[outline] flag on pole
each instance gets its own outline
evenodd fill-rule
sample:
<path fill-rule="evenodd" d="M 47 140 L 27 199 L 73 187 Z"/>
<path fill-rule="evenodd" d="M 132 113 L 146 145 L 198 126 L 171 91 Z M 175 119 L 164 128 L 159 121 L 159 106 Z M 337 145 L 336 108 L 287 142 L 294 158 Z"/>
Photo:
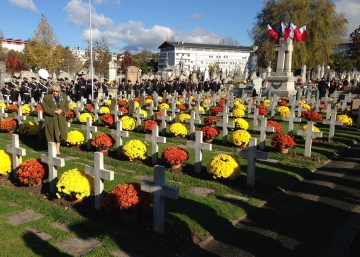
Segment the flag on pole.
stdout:
<path fill-rule="evenodd" d="M 271 35 L 274 39 L 276 42 L 278 39 L 278 35 L 271 27 L 269 23 L 267 25 L 267 30 L 269 35 Z"/>
<path fill-rule="evenodd" d="M 301 34 L 301 41 L 307 40 L 305 39 L 309 36 L 308 35 L 306 28 L 306 25 L 303 25 L 299 30 Z"/>
<path fill-rule="evenodd" d="M 296 41 L 301 42 L 302 40 L 301 36 L 301 32 L 300 32 L 299 28 L 292 23 L 290 22 L 291 31 L 293 32 L 293 39 L 294 43 Z"/>
<path fill-rule="evenodd" d="M 280 20 L 280 29 L 282 36 L 283 36 L 285 41 L 287 41 L 289 34 L 287 33 L 285 24 Z"/>

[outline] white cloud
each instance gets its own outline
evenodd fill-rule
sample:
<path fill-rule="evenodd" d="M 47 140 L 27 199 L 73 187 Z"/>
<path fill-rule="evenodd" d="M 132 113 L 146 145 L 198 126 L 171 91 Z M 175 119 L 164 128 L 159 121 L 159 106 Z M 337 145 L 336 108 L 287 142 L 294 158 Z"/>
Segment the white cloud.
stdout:
<path fill-rule="evenodd" d="M 196 13 L 192 15 L 189 17 L 189 19 L 194 20 L 198 20 L 202 19 L 203 15 L 200 13 Z"/>
<path fill-rule="evenodd" d="M 110 2 L 111 4 L 120 5 L 120 0 L 94 0 L 94 4 L 97 5 L 102 5 L 100 4 Z"/>
<path fill-rule="evenodd" d="M 117 25 L 110 19 L 101 14 L 97 14 L 93 7 L 92 14 L 92 41 L 104 39 L 110 48 L 125 49 L 135 52 L 146 49 L 156 50 L 160 44 L 164 42 L 167 36 L 169 37 L 174 36 L 177 41 L 200 43 L 217 44 L 222 37 L 212 32 L 196 28 L 184 35 L 181 31 L 160 25 L 156 25 L 148 29 L 141 21 L 131 21 Z M 68 14 L 68 21 L 73 24 L 85 28 L 80 38 L 85 41 L 88 42 L 90 38 L 88 19 L 88 5 L 79 0 L 71 0 L 64 9 Z"/>
<path fill-rule="evenodd" d="M 82 27 L 89 27 L 89 6 L 87 2 L 83 2 L 80 0 L 71 0 L 64 8 L 68 15 L 68 20 L 71 24 L 76 25 L 78 25 Z M 93 6 L 92 7 L 92 12 L 91 10 L 92 20 L 92 28 L 95 29 L 106 29 L 112 27 L 114 23 L 110 18 L 108 18 L 101 14 L 97 14 Z"/>
<path fill-rule="evenodd" d="M 24 9 L 28 9 L 33 11 L 37 11 L 37 9 L 33 2 L 33 0 L 9 0 L 9 2 L 10 2 L 16 6 Z"/>
<path fill-rule="evenodd" d="M 336 11 L 339 15 L 339 13 L 344 13 L 345 17 L 348 21 L 349 22 L 347 26 L 348 35 L 354 31 L 355 29 L 359 27 L 360 23 L 360 2 L 357 0 L 341 0 L 337 2 L 335 2 L 336 7 Z"/>

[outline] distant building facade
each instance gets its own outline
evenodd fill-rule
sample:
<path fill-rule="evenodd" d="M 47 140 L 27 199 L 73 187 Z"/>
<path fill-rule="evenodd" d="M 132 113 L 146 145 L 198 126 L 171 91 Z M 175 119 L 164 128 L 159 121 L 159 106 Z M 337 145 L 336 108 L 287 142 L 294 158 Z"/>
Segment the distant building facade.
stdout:
<path fill-rule="evenodd" d="M 25 48 L 25 46 L 30 42 L 27 40 L 16 39 L 10 38 L 1 38 L 0 40 L 3 48 L 5 48 L 9 50 L 13 50 L 15 51 L 22 52 Z"/>
<path fill-rule="evenodd" d="M 218 61 L 220 69 L 230 71 L 240 67 L 243 72 L 247 66 L 249 71 L 252 71 L 256 69 L 256 58 L 253 53 L 254 51 L 253 47 L 224 45 L 191 43 L 179 42 L 168 42 L 166 41 L 157 48 L 160 49 L 158 64 L 158 70 L 161 71 L 165 70 L 169 66 L 175 66 L 179 65 L 181 61 L 183 62 L 185 67 L 192 70 L 195 64 L 201 71 L 207 70 L 209 65 L 213 65 Z"/>

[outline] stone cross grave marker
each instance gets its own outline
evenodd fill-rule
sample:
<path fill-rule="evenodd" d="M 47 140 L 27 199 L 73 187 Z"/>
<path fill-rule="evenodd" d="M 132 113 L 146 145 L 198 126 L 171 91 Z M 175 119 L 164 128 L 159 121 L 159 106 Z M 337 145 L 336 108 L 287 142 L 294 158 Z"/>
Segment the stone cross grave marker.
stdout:
<path fill-rule="evenodd" d="M 333 142 L 335 130 L 335 126 L 337 125 L 339 126 L 343 126 L 343 122 L 339 121 L 336 120 L 337 113 L 336 109 L 333 109 L 331 113 L 331 117 L 330 120 L 323 120 L 323 122 L 321 123 L 329 125 L 329 129 L 328 142 Z M 331 109 L 330 105 L 329 107 L 328 105 L 328 109 Z"/>
<path fill-rule="evenodd" d="M 329 101 L 328 94 L 325 94 L 325 97 L 322 97 L 321 99 L 324 103 L 324 105 L 327 105 Z"/>
<path fill-rule="evenodd" d="M 261 125 L 259 126 L 254 126 L 253 130 L 258 131 L 260 131 L 260 139 L 259 137 L 260 143 L 260 150 L 265 150 L 266 134 L 266 132 L 274 132 L 274 127 L 270 126 L 267 126 L 267 118 L 263 118 L 261 121 Z"/>
<path fill-rule="evenodd" d="M 129 137 L 129 132 L 127 131 L 123 131 L 122 128 L 122 121 L 120 120 L 119 119 L 116 123 L 116 129 L 112 129 L 111 128 L 110 133 L 116 135 L 117 151 L 117 156 L 121 156 L 122 154 L 122 148 L 123 142 L 122 137 Z"/>
<path fill-rule="evenodd" d="M 121 114 L 123 113 L 118 111 L 119 107 L 118 104 L 116 104 L 113 106 L 113 110 L 111 110 L 111 114 L 114 115 L 114 123 L 116 124 L 119 119 L 119 115 L 123 115 Z"/>
<path fill-rule="evenodd" d="M 94 124 L 97 125 L 98 123 L 99 116 L 98 116 L 101 112 L 100 110 L 97 102 L 95 102 L 94 105 L 94 110 L 93 108 L 92 113 L 94 113 L 95 120 Z"/>
<path fill-rule="evenodd" d="M 337 91 L 333 91 L 335 92 L 329 96 L 331 97 L 335 100 L 334 101 L 332 101 L 336 103 L 338 98 L 338 92 Z"/>
<path fill-rule="evenodd" d="M 6 106 L 10 105 L 11 103 L 10 96 L 8 95 L 4 95 L 5 99 Z"/>
<path fill-rule="evenodd" d="M 158 135 L 159 131 L 159 127 L 155 125 L 152 128 L 152 134 L 150 135 L 145 135 L 145 141 L 147 142 L 151 142 L 152 146 L 152 162 L 153 164 L 157 164 L 158 162 L 158 143 L 166 143 L 166 137 L 161 137 Z"/>
<path fill-rule="evenodd" d="M 16 115 L 14 117 L 18 122 L 18 128 L 20 132 L 21 127 L 23 122 L 22 121 L 26 120 L 26 116 L 22 115 L 22 112 L 20 104 L 18 107 L 18 111 Z"/>
<path fill-rule="evenodd" d="M 142 95 L 140 95 L 140 106 L 142 109 L 145 105 L 146 100 L 145 93 L 144 91 Z"/>
<path fill-rule="evenodd" d="M 247 158 L 248 159 L 247 172 L 247 186 L 251 187 L 254 186 L 255 176 L 255 165 L 256 159 L 261 159 L 265 160 L 268 159 L 268 154 L 267 152 L 263 152 L 257 151 L 256 146 L 257 148 L 257 138 L 250 138 L 249 143 L 249 145 L 247 149 L 238 149 L 237 152 L 238 156 Z"/>
<path fill-rule="evenodd" d="M 294 109 L 295 109 L 296 103 L 296 97 L 290 97 L 289 102 L 287 105 L 289 108 Z"/>
<path fill-rule="evenodd" d="M 197 101 L 196 105 L 195 106 L 195 117 L 196 119 L 200 119 L 200 114 L 204 114 L 205 112 L 201 110 L 199 109 L 201 109 L 200 105 L 200 101 Z"/>
<path fill-rule="evenodd" d="M 307 104 L 309 104 L 312 108 L 313 110 L 313 106 L 315 102 L 316 102 L 315 97 L 311 97 L 308 101 L 307 99 Z"/>
<path fill-rule="evenodd" d="M 82 125 L 82 129 L 85 130 L 86 130 L 87 149 L 90 150 L 91 148 L 91 142 L 92 136 L 92 132 L 97 132 L 97 128 L 96 126 L 92 126 L 92 121 L 90 117 L 87 117 L 86 124 L 87 125 Z"/>
<path fill-rule="evenodd" d="M 188 95 L 190 96 L 186 95 L 189 97 L 186 97 L 186 101 L 188 104 L 188 110 L 190 111 L 192 108 L 192 101 L 191 94 Z"/>
<path fill-rule="evenodd" d="M 247 97 L 247 93 L 244 93 L 241 97 L 241 98 L 243 105 L 246 101 Z"/>
<path fill-rule="evenodd" d="M 19 135 L 17 134 L 12 134 L 11 136 L 12 142 L 13 143 L 6 146 L 6 150 L 7 152 L 12 154 L 12 168 L 13 178 L 16 180 L 18 180 L 18 174 L 16 173 L 17 169 L 20 164 L 20 157 L 26 155 L 26 149 L 24 148 L 19 147 Z"/>
<path fill-rule="evenodd" d="M 270 114 L 272 121 L 275 117 L 276 109 L 277 105 L 277 101 L 275 97 L 273 97 L 270 101 L 270 106 L 269 104 L 268 110 L 270 110 Z"/>
<path fill-rule="evenodd" d="M 259 115 L 259 109 L 257 108 L 254 109 L 254 114 L 250 114 L 249 113 L 248 118 L 253 118 L 253 127 L 258 126 L 259 119 L 263 119 L 264 117 L 264 115 Z"/>
<path fill-rule="evenodd" d="M 180 109 L 176 108 L 176 102 L 174 98 L 172 98 L 171 101 L 171 117 L 170 115 L 171 119 L 171 122 L 174 122 L 176 118 L 176 113 L 180 112 Z"/>
<path fill-rule="evenodd" d="M 195 134 L 195 141 L 186 141 L 186 145 L 187 147 L 195 149 L 195 165 L 194 163 L 196 173 L 200 173 L 201 172 L 202 160 L 202 150 L 206 150 L 211 151 L 212 149 L 212 144 L 207 143 L 203 143 L 203 135 L 202 131 L 196 131 Z"/>
<path fill-rule="evenodd" d="M 296 118 L 295 115 L 295 110 L 293 107 L 291 110 L 290 108 L 290 113 L 289 117 L 283 117 L 282 120 L 284 121 L 288 121 L 289 125 L 288 123 L 288 133 L 289 135 L 293 135 L 294 123 L 295 122 L 301 122 L 301 118 Z"/>
<path fill-rule="evenodd" d="M 138 107 L 136 112 L 135 112 L 131 115 L 136 118 L 136 123 L 137 131 L 139 132 L 141 131 L 141 127 L 142 121 L 141 119 L 145 117 L 145 115 L 141 113 L 141 109 L 142 108 Z"/>
<path fill-rule="evenodd" d="M 253 104 L 252 99 L 253 98 L 249 98 L 247 102 L 247 106 L 248 116 L 248 118 L 251 113 L 252 111 L 252 108 L 257 108 L 251 104 Z"/>
<path fill-rule="evenodd" d="M 104 169 L 104 158 L 103 153 L 99 152 L 95 152 L 94 155 L 94 164 L 93 168 L 92 166 L 85 165 L 85 172 L 86 174 L 94 176 L 94 182 L 95 204 L 95 209 L 100 210 L 103 204 L 103 200 L 104 180 L 108 180 L 110 181 L 114 180 L 114 172 L 110 170 Z"/>
<path fill-rule="evenodd" d="M 17 104 L 20 110 L 21 105 L 22 107 L 23 102 L 21 100 L 21 96 L 19 93 Z"/>
<path fill-rule="evenodd" d="M 162 111 L 162 114 L 160 118 L 157 119 L 160 120 L 161 120 L 161 132 L 162 130 L 161 134 L 164 136 L 166 136 L 166 121 L 172 120 L 170 116 L 167 116 L 167 111 L 168 110 L 164 109 Z"/>
<path fill-rule="evenodd" d="M 149 118 L 152 119 L 154 118 L 154 110 L 157 110 L 157 107 L 154 107 L 154 101 L 152 101 L 151 103 L 150 101 L 149 107 L 147 107 L 145 108 L 149 110 Z"/>
<path fill-rule="evenodd" d="M 195 116 L 195 112 L 193 109 L 190 114 L 190 119 L 185 119 L 185 123 L 189 123 L 190 127 L 190 138 L 193 139 L 195 138 L 195 134 L 194 134 L 196 129 L 195 124 L 201 124 L 201 120 L 200 119 L 196 119 Z"/>
<path fill-rule="evenodd" d="M 42 139 L 42 128 L 44 123 L 43 112 L 39 110 L 37 113 L 37 117 L 34 118 L 35 123 L 36 122 L 38 122 L 39 126 L 38 124 L 38 133 L 39 139 Z"/>
<path fill-rule="evenodd" d="M 136 109 L 135 105 L 135 101 L 133 100 L 129 100 L 128 103 L 128 114 L 131 115 L 135 112 L 135 107 Z"/>
<path fill-rule="evenodd" d="M 80 113 L 83 109 L 83 107 L 80 101 L 79 100 L 76 104 L 76 107 L 74 108 L 76 115 L 77 118 L 82 114 Z"/>
<path fill-rule="evenodd" d="M 312 121 L 308 121 L 307 124 L 307 128 L 304 132 L 304 130 L 299 130 L 297 131 L 297 135 L 305 136 L 306 137 L 305 142 L 305 149 L 304 156 L 309 157 L 311 156 L 312 138 L 313 136 L 318 137 L 322 137 L 322 132 L 314 132 L 313 130 L 313 126 L 314 126 Z"/>
<path fill-rule="evenodd" d="M 325 105 L 321 104 L 321 100 L 319 98 L 315 103 L 315 112 L 319 112 L 321 106 L 322 107 Z"/>
<path fill-rule="evenodd" d="M 331 104 L 328 104 L 326 109 L 322 109 L 321 113 L 322 111 L 322 113 L 326 113 L 326 118 L 324 119 L 328 120 L 332 117 L 329 116 L 331 116 L 332 108 L 331 109 Z"/>
<path fill-rule="evenodd" d="M 227 106 L 224 106 L 223 108 L 223 112 L 222 112 L 218 114 L 222 115 L 222 121 L 217 122 L 216 125 L 217 126 L 222 128 L 222 143 L 225 144 L 227 143 L 228 133 L 228 128 L 235 128 L 235 123 L 229 122 L 228 123 L 228 118 L 233 115 L 232 114 L 228 112 Z"/>
<path fill-rule="evenodd" d="M 260 95 L 262 94 L 258 94 L 256 98 L 256 102 L 258 105 L 262 103 L 261 102 L 263 101 L 264 98 Z"/>
<path fill-rule="evenodd" d="M 302 104 L 301 103 L 297 103 L 299 104 L 296 104 L 295 110 L 297 111 L 297 117 L 300 118 L 302 113 L 302 111 L 307 111 L 307 108 L 302 108 Z"/>
<path fill-rule="evenodd" d="M 349 104 L 348 106 L 347 104 L 347 100 L 345 99 L 340 101 L 341 103 L 341 111 L 344 112 L 346 108 L 350 108 Z"/>
<path fill-rule="evenodd" d="M 51 195 L 54 196 L 57 190 L 56 189 L 56 184 L 58 180 L 57 175 L 57 167 L 64 167 L 65 165 L 65 159 L 63 158 L 56 157 L 56 143 L 52 142 L 48 142 L 48 155 L 44 154 L 41 154 L 41 162 L 44 162 L 48 164 L 49 172 L 49 190 Z"/>
<path fill-rule="evenodd" d="M 4 108 L 3 106 L 0 106 L 0 118 L 1 122 L 4 118 L 8 117 L 8 115 L 9 114 L 5 113 Z"/>
<path fill-rule="evenodd" d="M 179 195 L 179 189 L 174 187 L 168 186 L 165 183 L 165 166 L 156 165 L 154 168 L 154 182 L 146 180 L 141 180 L 141 190 L 146 192 L 153 193 L 154 197 L 153 210 L 153 230 L 157 233 L 164 233 L 165 213 L 165 197 L 172 199 L 178 199 Z"/>

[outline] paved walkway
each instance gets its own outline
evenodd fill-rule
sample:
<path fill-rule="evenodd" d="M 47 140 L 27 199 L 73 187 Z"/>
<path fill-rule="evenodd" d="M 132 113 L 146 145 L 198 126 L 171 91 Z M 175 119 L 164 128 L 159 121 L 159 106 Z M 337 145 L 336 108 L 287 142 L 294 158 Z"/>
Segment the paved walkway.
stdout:
<path fill-rule="evenodd" d="M 236 257 L 245 256 L 324 256 L 328 257 L 335 256 L 348 256 L 350 243 L 359 230 L 360 226 L 360 145 L 356 145 L 346 151 L 342 156 L 335 159 L 320 168 L 307 179 L 300 182 L 285 191 L 273 197 L 262 207 L 257 209 L 213 239 L 208 240 L 185 256 L 207 257 L 216 256 Z M 360 256 L 360 252 L 352 256 Z"/>

